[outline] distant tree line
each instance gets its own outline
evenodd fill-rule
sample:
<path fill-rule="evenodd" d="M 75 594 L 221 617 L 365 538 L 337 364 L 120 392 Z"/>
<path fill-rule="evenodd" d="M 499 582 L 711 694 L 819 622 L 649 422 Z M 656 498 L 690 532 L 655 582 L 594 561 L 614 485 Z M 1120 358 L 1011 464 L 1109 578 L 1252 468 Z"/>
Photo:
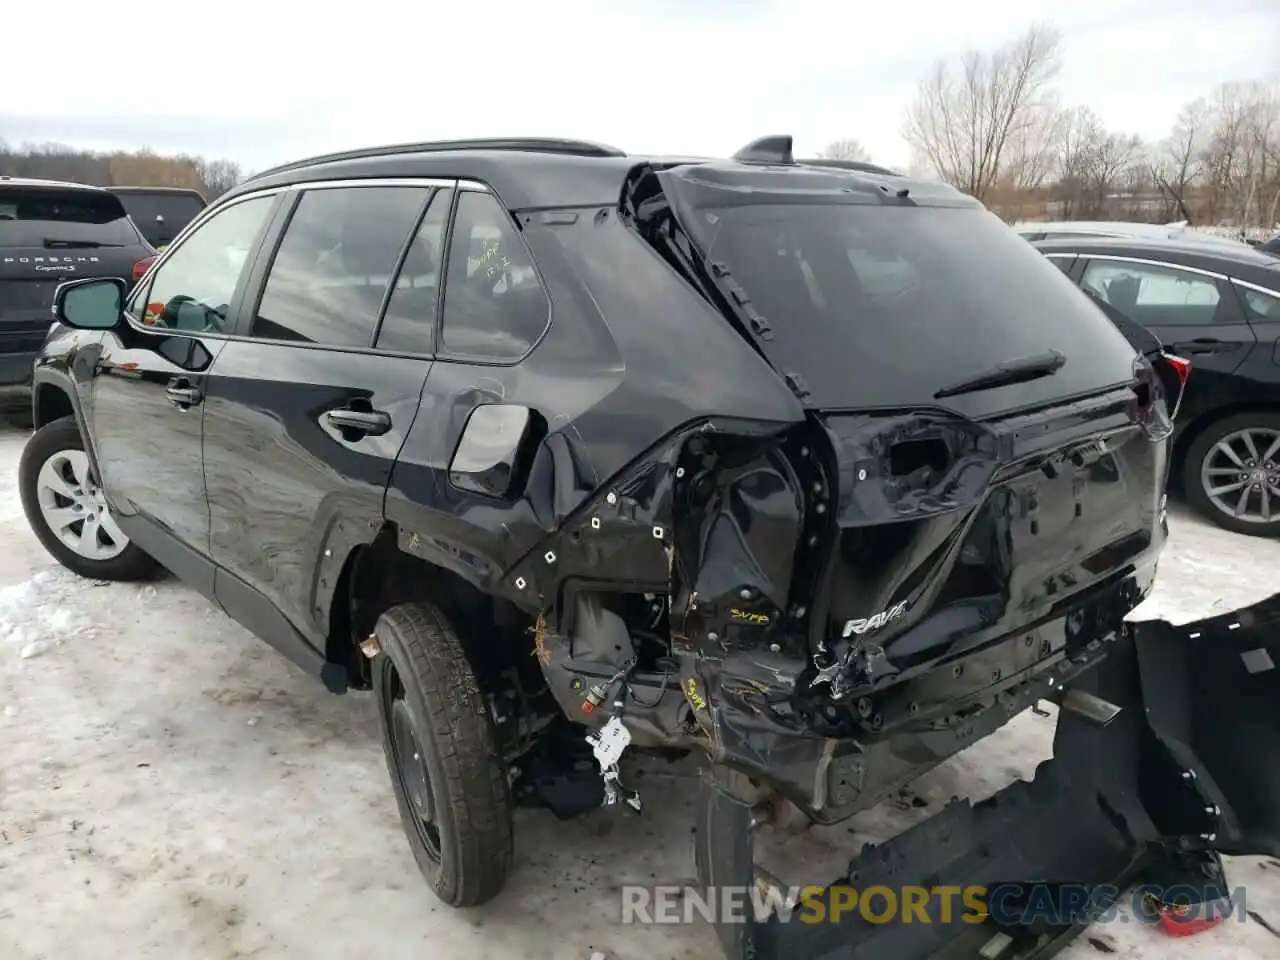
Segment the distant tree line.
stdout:
<path fill-rule="evenodd" d="M 67 181 L 102 186 L 165 186 L 197 189 L 210 201 L 242 181 L 246 175 L 235 161 L 186 155 L 162 155 L 148 149 L 134 151 L 92 152 L 57 143 L 27 144 L 13 148 L 0 139 L 0 175 Z"/>
<path fill-rule="evenodd" d="M 1037 24 L 1009 43 L 990 51 L 971 50 L 933 64 L 922 79 L 905 115 L 902 134 L 912 148 L 916 170 L 934 175 L 975 196 L 1008 219 L 1100 219 L 1179 220 L 1266 235 L 1280 222 L 1280 82 L 1245 80 L 1223 84 L 1183 108 L 1165 138 L 1150 143 L 1131 133 L 1108 129 L 1090 106 L 1064 104 L 1055 86 L 1063 54 L 1061 33 L 1049 24 Z"/>

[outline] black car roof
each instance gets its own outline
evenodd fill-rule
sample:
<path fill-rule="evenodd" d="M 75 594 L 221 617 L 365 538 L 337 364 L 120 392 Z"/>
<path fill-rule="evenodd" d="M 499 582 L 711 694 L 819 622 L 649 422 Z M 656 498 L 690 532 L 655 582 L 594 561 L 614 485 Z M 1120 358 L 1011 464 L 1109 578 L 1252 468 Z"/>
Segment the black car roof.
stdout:
<path fill-rule="evenodd" d="M 280 166 L 255 175 L 227 194 L 228 198 L 266 188 L 328 180 L 421 177 L 474 179 L 490 185 L 512 210 L 617 204 L 628 175 L 638 166 L 673 167 L 691 165 L 742 175 L 754 168 L 762 188 L 786 173 L 804 173 L 807 188 L 863 192 L 878 195 L 886 190 L 885 179 L 892 176 L 893 192 L 907 190 L 914 199 L 977 204 L 949 186 L 936 181 L 910 179 L 889 173 L 824 164 L 820 166 L 791 160 L 789 154 L 778 163 L 666 155 L 629 155 L 618 149 L 589 142 L 535 138 L 474 140 L 392 145 L 325 155 Z"/>
<path fill-rule="evenodd" d="M 1202 244 L 1190 239 L 1152 239 L 1128 237 L 1114 238 L 1099 237 L 1095 238 L 1049 239 L 1031 242 L 1034 247 L 1044 253 L 1092 253 L 1153 259 L 1199 268 L 1248 280 L 1269 281 L 1271 286 L 1280 285 L 1280 261 L 1241 242 L 1239 251 L 1217 244 Z"/>

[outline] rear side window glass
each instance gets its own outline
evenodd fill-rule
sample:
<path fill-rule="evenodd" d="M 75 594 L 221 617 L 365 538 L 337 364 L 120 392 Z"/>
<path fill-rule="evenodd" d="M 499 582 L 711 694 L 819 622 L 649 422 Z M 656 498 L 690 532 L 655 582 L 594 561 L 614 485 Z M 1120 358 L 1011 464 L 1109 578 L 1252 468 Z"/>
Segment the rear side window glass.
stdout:
<path fill-rule="evenodd" d="M 148 288 L 136 293 L 130 310 L 143 324 L 192 332 L 224 332 L 229 307 L 247 263 L 248 256 L 258 242 L 274 203 L 275 196 L 262 196 L 234 203 L 214 213 L 194 230 L 154 271 Z"/>
<path fill-rule="evenodd" d="M 53 188 L 0 187 L 0 247 L 22 247 L 40 249 L 87 249 L 99 246 L 138 246 L 141 242 L 118 198 L 111 193 Z"/>
<path fill-rule="evenodd" d="M 533 347 L 548 325 L 550 306 L 527 250 L 511 220 L 492 194 L 464 190 L 459 196 L 451 238 L 445 283 L 442 331 L 442 348 L 455 356 L 503 361 L 519 359 Z"/>
<path fill-rule="evenodd" d="M 302 194 L 275 254 L 250 333 L 255 337 L 345 347 L 371 347 L 379 311 L 399 259 L 429 191 L 426 187 L 354 187 L 309 189 Z"/>
<path fill-rule="evenodd" d="M 1268 322 L 1280 322 L 1280 297 L 1244 287 L 1237 287 L 1246 305 L 1250 320 Z"/>
<path fill-rule="evenodd" d="M 389 351 L 425 354 L 432 353 L 443 252 L 444 229 L 448 219 L 453 195 L 453 190 L 439 190 L 432 198 L 406 254 L 379 330 L 376 347 Z"/>
<path fill-rule="evenodd" d="M 1092 260 L 1085 269 L 1082 285 L 1099 298 L 1136 321 L 1147 326 L 1185 325 L 1190 326 L 1212 324 L 1217 316 L 1221 301 L 1221 294 L 1217 281 L 1213 278 L 1172 267 L 1101 260 Z"/>

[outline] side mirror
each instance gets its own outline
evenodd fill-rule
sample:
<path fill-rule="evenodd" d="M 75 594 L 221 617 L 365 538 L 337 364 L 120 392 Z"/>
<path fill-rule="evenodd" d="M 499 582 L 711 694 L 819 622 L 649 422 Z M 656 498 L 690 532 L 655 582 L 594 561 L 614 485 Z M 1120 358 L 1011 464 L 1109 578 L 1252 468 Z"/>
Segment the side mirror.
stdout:
<path fill-rule="evenodd" d="M 449 467 L 450 482 L 458 489 L 500 499 L 512 499 L 521 493 L 526 456 L 533 444 L 535 420 L 531 411 L 523 406 L 512 404 L 485 404 L 477 407 L 471 413 Z"/>
<path fill-rule="evenodd" d="M 59 285 L 55 293 L 53 308 L 54 318 L 60 323 L 73 328 L 91 330 L 107 330 L 116 327 L 121 320 L 125 290 L 124 282 L 115 278 L 91 278 L 65 282 Z"/>

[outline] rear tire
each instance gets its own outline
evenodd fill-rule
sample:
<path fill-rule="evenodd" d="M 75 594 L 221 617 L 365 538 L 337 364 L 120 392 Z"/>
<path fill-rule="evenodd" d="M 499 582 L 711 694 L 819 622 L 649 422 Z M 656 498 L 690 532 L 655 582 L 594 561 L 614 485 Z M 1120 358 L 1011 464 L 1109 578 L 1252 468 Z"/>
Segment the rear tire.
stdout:
<path fill-rule="evenodd" d="M 119 531 L 86 455 L 83 440 L 74 416 L 57 419 L 37 430 L 26 442 L 19 463 L 19 492 L 30 527 L 47 551 L 63 566 L 84 578 L 115 581 L 140 581 L 156 576 L 158 564 Z"/>
<path fill-rule="evenodd" d="M 402 822 L 416 862 L 435 895 L 450 906 L 463 907 L 484 903 L 501 891 L 513 858 L 513 822 L 505 765 L 498 750 L 489 707 L 452 626 L 439 610 L 427 603 L 407 603 L 388 610 L 378 619 L 374 630 L 382 649 L 372 663 L 372 677 L 385 755 Z"/>
<path fill-rule="evenodd" d="M 1182 475 L 1187 500 L 1202 515 L 1225 529 L 1246 535 L 1272 537 L 1280 536 L 1280 447 L 1272 448 L 1280 438 L 1280 413 L 1258 411 L 1231 415 L 1208 425 L 1195 439 L 1188 449 Z M 1245 488 L 1249 491 L 1244 516 L 1234 515 Z M 1262 519 L 1263 494 L 1266 490 L 1271 520 Z M 1252 457 L 1250 443 L 1257 456 Z"/>

